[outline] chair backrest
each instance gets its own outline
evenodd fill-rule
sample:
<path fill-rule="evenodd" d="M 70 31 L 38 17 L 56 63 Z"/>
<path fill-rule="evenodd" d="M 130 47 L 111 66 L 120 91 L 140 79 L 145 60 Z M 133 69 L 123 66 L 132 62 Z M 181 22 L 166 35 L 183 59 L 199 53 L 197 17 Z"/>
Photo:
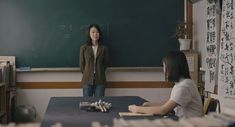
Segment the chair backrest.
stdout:
<path fill-rule="evenodd" d="M 210 95 L 204 105 L 204 113 L 207 114 L 209 113 L 207 112 L 216 112 L 218 108 L 218 112 L 220 112 L 220 103 L 218 99 L 211 98 Z"/>

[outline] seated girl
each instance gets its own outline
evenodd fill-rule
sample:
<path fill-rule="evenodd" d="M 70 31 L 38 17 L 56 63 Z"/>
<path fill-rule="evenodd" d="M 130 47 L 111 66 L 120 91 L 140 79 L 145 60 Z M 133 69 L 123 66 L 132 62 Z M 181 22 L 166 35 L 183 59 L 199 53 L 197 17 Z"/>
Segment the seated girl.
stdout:
<path fill-rule="evenodd" d="M 170 99 L 165 103 L 160 105 L 156 103 L 144 102 L 143 106 L 129 105 L 128 109 L 132 112 L 139 113 L 153 114 L 164 115 L 174 110 L 175 111 L 175 115 L 182 118 L 195 117 L 199 117 L 204 115 L 202 103 L 200 95 L 198 91 L 197 86 L 194 82 L 190 77 L 189 70 L 185 54 L 183 52 L 179 51 L 172 51 L 167 54 L 163 60 L 163 65 L 165 77 L 166 80 L 173 83 L 173 87 L 171 92 Z"/>

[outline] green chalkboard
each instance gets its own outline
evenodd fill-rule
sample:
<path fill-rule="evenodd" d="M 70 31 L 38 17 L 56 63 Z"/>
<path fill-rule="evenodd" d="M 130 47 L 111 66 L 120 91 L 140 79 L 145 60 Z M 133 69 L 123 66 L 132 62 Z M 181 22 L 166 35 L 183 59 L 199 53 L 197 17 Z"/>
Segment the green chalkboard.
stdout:
<path fill-rule="evenodd" d="M 178 49 L 178 43 L 177 39 L 172 37 L 177 22 L 183 19 L 184 7 L 184 0 L 0 0 L 0 55 L 2 56 L 9 55 L 16 56 L 16 61 L 17 67 L 26 66 L 43 68 L 44 67 L 79 67 L 79 49 L 86 39 L 86 31 L 89 24 L 96 23 L 101 26 L 104 37 L 104 43 L 109 46 L 110 58 L 110 67 L 154 67 L 161 66 L 161 59 L 166 52 L 173 49 Z"/>

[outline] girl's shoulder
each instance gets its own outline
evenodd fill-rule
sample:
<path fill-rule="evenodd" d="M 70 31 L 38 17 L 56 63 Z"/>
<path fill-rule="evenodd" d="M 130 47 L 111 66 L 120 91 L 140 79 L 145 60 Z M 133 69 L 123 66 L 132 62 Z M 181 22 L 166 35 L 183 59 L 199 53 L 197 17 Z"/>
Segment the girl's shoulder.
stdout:
<path fill-rule="evenodd" d="M 187 78 L 188 79 L 183 79 L 182 83 L 183 82 L 188 83 L 193 83 L 195 82 L 191 79 Z"/>
<path fill-rule="evenodd" d="M 195 82 L 191 79 L 181 79 L 177 84 L 176 82 L 177 86 L 188 87 L 195 85 Z"/>

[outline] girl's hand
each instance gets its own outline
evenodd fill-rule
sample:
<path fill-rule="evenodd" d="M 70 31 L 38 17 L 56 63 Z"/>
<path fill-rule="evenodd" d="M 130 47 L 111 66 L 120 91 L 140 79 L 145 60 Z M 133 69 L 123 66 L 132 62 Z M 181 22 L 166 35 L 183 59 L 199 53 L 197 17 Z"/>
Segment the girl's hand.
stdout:
<path fill-rule="evenodd" d="M 149 102 L 145 102 L 141 105 L 144 106 L 151 106 L 151 103 Z"/>
<path fill-rule="evenodd" d="M 135 105 L 129 105 L 128 108 L 129 111 L 132 112 L 137 113 L 138 111 L 137 110 L 137 106 Z"/>

